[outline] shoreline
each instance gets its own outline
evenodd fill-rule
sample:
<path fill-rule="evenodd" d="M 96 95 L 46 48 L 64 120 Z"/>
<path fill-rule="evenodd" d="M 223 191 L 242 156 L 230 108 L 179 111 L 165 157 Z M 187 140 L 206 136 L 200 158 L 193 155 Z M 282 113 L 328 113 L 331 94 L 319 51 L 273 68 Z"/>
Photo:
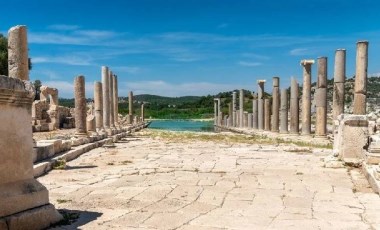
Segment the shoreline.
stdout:
<path fill-rule="evenodd" d="M 210 122 L 214 120 L 213 118 L 196 119 L 159 119 L 153 118 L 155 119 L 145 119 L 145 121 L 191 121 L 206 122 Z"/>

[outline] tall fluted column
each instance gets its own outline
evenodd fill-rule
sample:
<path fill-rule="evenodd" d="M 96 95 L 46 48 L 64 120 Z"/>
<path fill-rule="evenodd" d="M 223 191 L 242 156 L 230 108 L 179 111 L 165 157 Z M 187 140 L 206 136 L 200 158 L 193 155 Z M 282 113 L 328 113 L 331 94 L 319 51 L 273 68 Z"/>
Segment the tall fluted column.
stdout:
<path fill-rule="evenodd" d="M 367 99 L 366 101 L 367 89 L 367 79 L 368 57 L 368 41 L 358 41 L 360 42 L 357 42 L 356 65 L 355 86 L 354 92 L 355 90 L 354 97 L 353 110 L 353 114 L 358 115 L 365 115 L 366 113 L 366 105 Z"/>
<path fill-rule="evenodd" d="M 314 64 L 314 60 L 303 60 L 302 59 L 301 64 L 303 67 L 303 84 L 302 105 L 302 135 L 310 135 L 311 133 L 311 77 L 312 79 L 311 72 L 311 65 Z"/>
<path fill-rule="evenodd" d="M 76 131 L 75 135 L 78 136 L 87 136 L 87 125 L 86 127 L 87 110 L 85 92 L 85 80 L 84 76 L 79 76 L 74 79 L 75 94 L 75 123 Z"/>
<path fill-rule="evenodd" d="M 97 131 L 102 131 L 103 129 L 103 98 L 102 87 L 102 83 L 100 82 L 95 82 L 94 87 L 94 95 L 95 113 L 96 127 Z"/>
<path fill-rule="evenodd" d="M 272 104 L 272 131 L 275 132 L 279 132 L 279 116 L 280 98 L 280 94 L 279 85 L 280 81 L 279 77 L 273 77 L 273 91 L 272 95 L 273 99 Z"/>
<path fill-rule="evenodd" d="M 316 136 L 321 137 L 325 137 L 327 133 L 327 57 L 322 57 L 318 58 L 318 76 L 317 81 L 316 102 L 316 128 L 315 132 Z"/>
<path fill-rule="evenodd" d="M 237 126 L 236 111 L 236 93 L 234 90 L 233 95 L 232 101 L 233 105 L 231 106 L 233 106 L 232 121 L 232 126 L 235 127 Z"/>
<path fill-rule="evenodd" d="M 243 128 L 244 126 L 244 92 L 242 88 L 239 92 L 239 120 L 241 121 L 239 125 L 240 128 Z"/>
<path fill-rule="evenodd" d="M 291 87 L 290 106 L 290 134 L 297 135 L 299 135 L 299 87 L 296 79 L 292 77 L 291 82 Z"/>
<path fill-rule="evenodd" d="M 287 89 L 282 89 L 281 92 L 281 96 L 280 115 L 280 130 L 279 130 L 281 134 L 285 134 L 288 133 L 288 94 Z"/>
<path fill-rule="evenodd" d="M 119 126 L 118 121 L 118 82 L 117 75 L 114 74 L 113 77 L 113 99 L 114 115 L 114 122 L 115 126 Z"/>
<path fill-rule="evenodd" d="M 337 49 L 335 55 L 334 76 L 333 100 L 333 120 L 336 120 L 339 115 L 344 113 L 345 90 L 345 86 L 346 71 L 345 73 L 346 65 L 346 50 L 344 49 Z"/>
<path fill-rule="evenodd" d="M 252 112 L 253 110 L 252 117 L 253 117 L 252 126 L 253 129 L 258 129 L 258 100 L 254 98 L 252 102 Z"/>
<path fill-rule="evenodd" d="M 264 130 L 269 131 L 271 130 L 271 106 L 270 99 L 265 99 L 264 102 L 264 112 L 265 116 L 264 123 Z"/>
<path fill-rule="evenodd" d="M 18 78 L 22 80 L 29 80 L 29 61 L 28 54 L 27 31 L 27 26 L 15 26 L 10 29 L 8 33 L 8 76 L 14 78 Z"/>
<path fill-rule="evenodd" d="M 264 88 L 265 80 L 259 80 L 258 83 L 258 128 L 259 130 L 263 130 L 264 128 Z"/>
<path fill-rule="evenodd" d="M 102 66 L 102 81 L 103 105 L 103 125 L 105 129 L 109 129 L 110 127 L 110 113 L 109 94 L 109 71 L 108 67 L 104 66 Z"/>

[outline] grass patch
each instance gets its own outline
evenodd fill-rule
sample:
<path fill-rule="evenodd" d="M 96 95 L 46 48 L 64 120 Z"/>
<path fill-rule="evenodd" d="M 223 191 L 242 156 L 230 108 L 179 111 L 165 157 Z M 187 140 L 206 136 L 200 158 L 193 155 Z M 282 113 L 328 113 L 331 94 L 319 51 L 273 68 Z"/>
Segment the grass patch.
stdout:
<path fill-rule="evenodd" d="M 58 210 L 58 211 L 63 217 L 63 219 L 57 223 L 54 224 L 49 227 L 52 228 L 64 225 L 70 225 L 79 219 L 80 215 L 79 213 L 66 211 L 67 210 Z"/>
<path fill-rule="evenodd" d="M 64 159 L 59 159 L 57 160 L 53 163 L 53 164 L 52 168 L 58 170 L 64 170 L 66 167 L 66 160 Z"/>
<path fill-rule="evenodd" d="M 58 199 L 57 198 L 57 203 L 60 204 L 71 202 L 72 200 Z"/>

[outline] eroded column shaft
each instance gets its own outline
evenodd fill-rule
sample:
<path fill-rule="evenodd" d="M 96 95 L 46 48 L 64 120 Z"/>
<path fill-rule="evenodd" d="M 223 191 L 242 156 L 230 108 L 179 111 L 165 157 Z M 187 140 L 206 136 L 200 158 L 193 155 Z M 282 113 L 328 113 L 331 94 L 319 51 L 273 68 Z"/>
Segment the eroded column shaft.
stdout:
<path fill-rule="evenodd" d="M 327 132 L 327 57 L 321 57 L 319 58 L 318 59 L 318 76 L 317 81 L 316 100 L 316 127 L 315 132 L 316 136 L 326 136 Z"/>
<path fill-rule="evenodd" d="M 241 121 L 239 125 L 240 128 L 244 127 L 244 92 L 242 88 L 239 92 L 239 120 Z"/>
<path fill-rule="evenodd" d="M 76 135 L 87 135 L 86 119 L 87 115 L 86 99 L 85 94 L 85 80 L 84 76 L 79 76 L 74 79 L 75 98 L 75 117 Z"/>
<path fill-rule="evenodd" d="M 103 105 L 103 124 L 104 128 L 109 129 L 110 127 L 110 113 L 109 94 L 109 71 L 108 67 L 104 66 L 102 66 L 102 81 Z"/>
<path fill-rule="evenodd" d="M 333 120 L 336 120 L 339 115 L 344 113 L 345 90 L 345 86 L 346 71 L 345 73 L 346 65 L 346 50 L 342 49 L 338 49 L 335 54 L 334 75 L 333 99 Z"/>
<path fill-rule="evenodd" d="M 299 133 L 299 87 L 296 79 L 292 77 L 291 82 L 291 87 L 290 106 L 290 133 L 298 135 Z"/>
<path fill-rule="evenodd" d="M 356 64 L 355 87 L 354 91 L 353 114 L 358 115 L 365 115 L 366 113 L 366 102 L 367 102 L 366 98 L 367 92 L 367 79 L 368 57 L 368 42 L 366 41 L 359 41 L 357 43 Z"/>
<path fill-rule="evenodd" d="M 100 82 L 95 82 L 94 85 L 94 95 L 95 113 L 96 127 L 97 131 L 99 131 L 103 129 L 103 96 L 102 83 Z"/>
<path fill-rule="evenodd" d="M 258 128 L 259 130 L 263 130 L 264 128 L 264 92 L 264 88 L 265 80 L 259 80 L 258 83 Z"/>
<path fill-rule="evenodd" d="M 18 78 L 22 80 L 29 80 L 29 61 L 28 54 L 27 31 L 27 26 L 16 26 L 11 28 L 8 32 L 8 76 L 14 78 Z"/>
<path fill-rule="evenodd" d="M 303 83 L 302 104 L 302 135 L 310 135 L 311 133 L 311 77 L 311 65 L 315 62 L 312 60 L 304 60 L 300 62 L 303 67 Z"/>
<path fill-rule="evenodd" d="M 279 77 L 273 77 L 273 91 L 272 95 L 273 99 L 272 104 L 272 119 L 271 124 L 272 122 L 272 129 L 270 129 L 274 132 L 279 132 L 279 116 L 280 98 L 279 81 L 280 81 Z"/>
<path fill-rule="evenodd" d="M 281 97 L 280 114 L 280 133 L 288 133 L 288 93 L 286 89 L 282 89 L 281 92 Z"/>
<path fill-rule="evenodd" d="M 264 130 L 269 131 L 271 130 L 271 106 L 270 99 L 265 99 L 264 102 L 264 113 L 265 115 L 264 124 L 265 122 L 264 126 Z"/>

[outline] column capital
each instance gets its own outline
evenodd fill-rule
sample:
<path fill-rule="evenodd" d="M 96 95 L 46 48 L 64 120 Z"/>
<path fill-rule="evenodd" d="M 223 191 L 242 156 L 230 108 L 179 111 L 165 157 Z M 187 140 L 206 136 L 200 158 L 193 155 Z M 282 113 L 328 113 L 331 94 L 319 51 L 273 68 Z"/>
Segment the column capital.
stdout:
<path fill-rule="evenodd" d="M 304 66 L 309 65 L 311 65 L 315 63 L 316 62 L 312 59 L 305 59 L 300 61 L 300 65 Z"/>

